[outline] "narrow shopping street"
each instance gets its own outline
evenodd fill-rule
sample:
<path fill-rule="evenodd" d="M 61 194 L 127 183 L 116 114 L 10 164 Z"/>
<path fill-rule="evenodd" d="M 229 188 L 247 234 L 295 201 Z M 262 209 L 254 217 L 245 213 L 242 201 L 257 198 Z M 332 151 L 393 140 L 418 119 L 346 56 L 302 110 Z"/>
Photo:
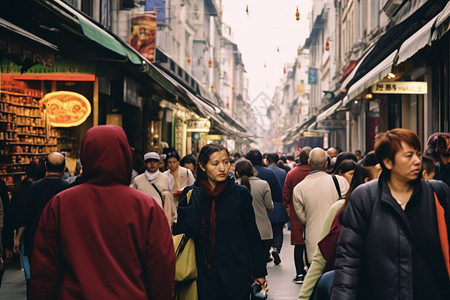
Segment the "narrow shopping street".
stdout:
<path fill-rule="evenodd" d="M 292 281 L 295 271 L 293 257 L 293 253 L 294 247 L 290 245 L 290 230 L 289 232 L 285 226 L 284 231 L 284 239 L 283 248 L 281 254 L 281 264 L 277 266 L 272 262 L 267 265 L 268 273 L 269 295 L 268 300 L 278 300 L 297 299 L 301 286 Z M 0 291 L 0 299 L 15 300 L 26 300 L 26 292 L 25 281 L 23 275 L 23 271 L 18 269 L 7 269 L 5 273 Z"/>

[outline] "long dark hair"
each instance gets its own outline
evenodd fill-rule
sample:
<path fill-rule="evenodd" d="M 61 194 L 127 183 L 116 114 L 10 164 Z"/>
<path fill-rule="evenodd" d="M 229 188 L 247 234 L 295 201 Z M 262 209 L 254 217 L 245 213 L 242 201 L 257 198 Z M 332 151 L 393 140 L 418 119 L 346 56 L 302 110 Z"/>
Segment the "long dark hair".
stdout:
<path fill-rule="evenodd" d="M 249 181 L 249 177 L 254 176 L 254 169 L 252 164 L 249 160 L 245 159 L 239 159 L 235 164 L 235 169 L 236 177 L 240 179 L 241 180 L 241 184 L 247 187 L 250 192 L 251 190 L 251 186 Z"/>
<path fill-rule="evenodd" d="M 224 150 L 226 151 L 229 157 L 229 153 L 227 149 L 223 146 L 219 144 L 212 144 L 212 143 L 204 146 L 200 151 L 199 156 L 197 161 L 196 172 L 196 177 L 198 182 L 200 182 L 204 179 L 208 179 L 207 178 L 206 172 L 202 170 L 200 166 L 206 167 L 206 165 L 209 161 L 211 154 Z"/>
<path fill-rule="evenodd" d="M 373 179 L 372 174 L 370 168 L 365 166 L 360 163 L 357 163 L 354 170 L 354 174 L 351 181 L 349 190 L 348 191 L 345 196 L 345 201 L 338 213 L 339 215 L 340 220 L 342 221 L 342 219 L 343 213 L 348 203 L 351 193 L 360 185 L 366 183 L 365 179 L 369 177 L 369 181 Z"/>

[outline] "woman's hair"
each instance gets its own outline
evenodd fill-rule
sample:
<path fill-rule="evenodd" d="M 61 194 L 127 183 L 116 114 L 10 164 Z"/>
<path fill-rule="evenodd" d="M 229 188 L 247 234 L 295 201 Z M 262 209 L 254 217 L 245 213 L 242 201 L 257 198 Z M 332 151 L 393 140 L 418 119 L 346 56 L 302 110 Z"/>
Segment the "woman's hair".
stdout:
<path fill-rule="evenodd" d="M 236 177 L 241 179 L 241 184 L 247 187 L 250 192 L 251 190 L 251 185 L 250 187 L 249 177 L 254 176 L 254 170 L 253 166 L 249 160 L 245 159 L 241 159 L 237 161 L 235 165 L 235 169 Z"/>
<path fill-rule="evenodd" d="M 360 185 L 366 182 L 366 178 L 370 180 L 374 179 L 375 178 L 371 178 L 371 173 L 372 175 L 370 168 L 365 166 L 358 162 L 355 166 L 354 173 L 349 189 L 345 196 L 345 200 L 344 204 L 338 213 L 341 221 L 342 221 L 342 219 L 343 213 L 348 203 L 351 193 Z"/>
<path fill-rule="evenodd" d="M 376 140 L 374 149 L 377 160 L 381 164 L 383 171 L 391 172 L 386 168 L 383 162 L 384 159 L 388 159 L 394 164 L 394 158 L 396 153 L 402 149 L 401 143 L 403 142 L 418 151 L 421 151 L 421 144 L 419 138 L 416 133 L 412 132 L 411 130 L 400 128 L 397 128 L 381 133 L 376 136 Z"/>
<path fill-rule="evenodd" d="M 178 162 L 179 160 L 180 162 L 180 157 L 178 153 L 176 151 L 172 151 L 168 153 L 167 154 L 165 160 L 166 164 L 169 158 L 176 158 Z"/>
<path fill-rule="evenodd" d="M 195 166 L 196 165 L 196 161 L 193 155 L 187 155 L 183 157 L 180 162 L 180 165 L 183 166 L 187 163 L 191 163 Z"/>
<path fill-rule="evenodd" d="M 204 146 L 200 151 L 197 162 L 196 171 L 196 176 L 197 180 L 201 182 L 202 180 L 207 178 L 206 172 L 201 169 L 200 166 L 206 167 L 206 165 L 209 161 L 211 154 L 224 150 L 226 151 L 228 157 L 229 155 L 228 149 L 223 146 L 219 144 L 212 144 L 212 143 Z"/>
<path fill-rule="evenodd" d="M 339 174 L 340 171 L 342 174 L 348 172 L 352 170 L 355 170 L 356 166 L 356 162 L 351 159 L 346 159 L 342 161 L 336 169 L 334 173 L 335 174 Z"/>
<path fill-rule="evenodd" d="M 331 173 L 333 174 L 337 174 L 338 169 L 341 163 L 345 160 L 351 160 L 355 162 L 356 164 L 357 160 L 356 156 L 354 153 L 348 152 L 340 152 L 336 158 L 333 169 Z"/>

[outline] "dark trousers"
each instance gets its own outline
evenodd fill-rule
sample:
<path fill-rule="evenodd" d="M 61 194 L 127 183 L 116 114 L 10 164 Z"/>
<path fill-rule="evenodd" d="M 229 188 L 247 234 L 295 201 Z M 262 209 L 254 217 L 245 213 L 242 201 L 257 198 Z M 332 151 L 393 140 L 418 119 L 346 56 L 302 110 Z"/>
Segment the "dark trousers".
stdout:
<path fill-rule="evenodd" d="M 283 242 L 283 231 L 284 223 L 272 223 L 273 238 L 273 242 L 272 247 L 278 250 L 278 252 L 281 252 L 281 250 Z"/>
<path fill-rule="evenodd" d="M 314 289 L 310 299 L 313 300 L 329 300 L 331 297 L 331 292 L 333 283 L 334 275 L 334 270 L 333 270 L 323 274 L 318 281 Z"/>
<path fill-rule="evenodd" d="M 266 261 L 267 263 L 270 258 L 270 250 L 272 246 L 273 240 L 271 239 L 267 240 L 262 240 L 263 253 L 265 261 Z"/>
<path fill-rule="evenodd" d="M 305 244 L 299 244 L 294 246 L 294 259 L 296 271 L 296 275 L 300 275 L 301 274 L 305 275 L 306 273 L 305 269 L 304 256 L 305 248 Z"/>

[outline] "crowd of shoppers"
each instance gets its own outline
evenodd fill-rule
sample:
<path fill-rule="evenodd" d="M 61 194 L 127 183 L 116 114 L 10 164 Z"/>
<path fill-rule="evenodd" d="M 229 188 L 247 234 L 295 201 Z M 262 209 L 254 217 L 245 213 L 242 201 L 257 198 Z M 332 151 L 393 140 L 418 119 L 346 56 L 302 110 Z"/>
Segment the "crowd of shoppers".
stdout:
<path fill-rule="evenodd" d="M 295 157 L 278 153 L 262 153 L 256 148 L 244 154 L 237 152 L 232 155 L 221 144 L 206 144 L 197 155 L 189 154 L 182 158 L 173 148 L 163 152 L 133 153 L 121 128 L 114 126 L 99 126 L 88 130 L 83 140 L 80 164 L 83 168 L 81 175 L 74 177 L 67 172 L 64 154 L 53 152 L 43 161 L 29 164 L 25 179 L 13 190 L 11 202 L 1 183 L 0 228 L 2 239 L 0 245 L 0 283 L 3 264 L 14 252 L 22 256 L 29 295 L 32 299 L 80 298 L 99 299 L 172 299 L 175 286 L 175 251 L 171 236 L 182 233 L 194 241 L 197 275 L 196 281 L 197 299 L 249 299 L 254 283 L 267 291 L 267 263 L 281 264 L 284 229 L 290 230 L 291 242 L 294 247 L 295 283 L 302 285 L 298 299 L 450 299 L 450 264 L 447 225 L 449 221 L 450 133 L 435 133 L 429 137 L 423 157 L 419 137 L 408 129 L 394 129 L 377 135 L 373 152 L 362 155 L 361 151 L 343 152 L 336 146 L 325 149 L 304 147 Z"/>

